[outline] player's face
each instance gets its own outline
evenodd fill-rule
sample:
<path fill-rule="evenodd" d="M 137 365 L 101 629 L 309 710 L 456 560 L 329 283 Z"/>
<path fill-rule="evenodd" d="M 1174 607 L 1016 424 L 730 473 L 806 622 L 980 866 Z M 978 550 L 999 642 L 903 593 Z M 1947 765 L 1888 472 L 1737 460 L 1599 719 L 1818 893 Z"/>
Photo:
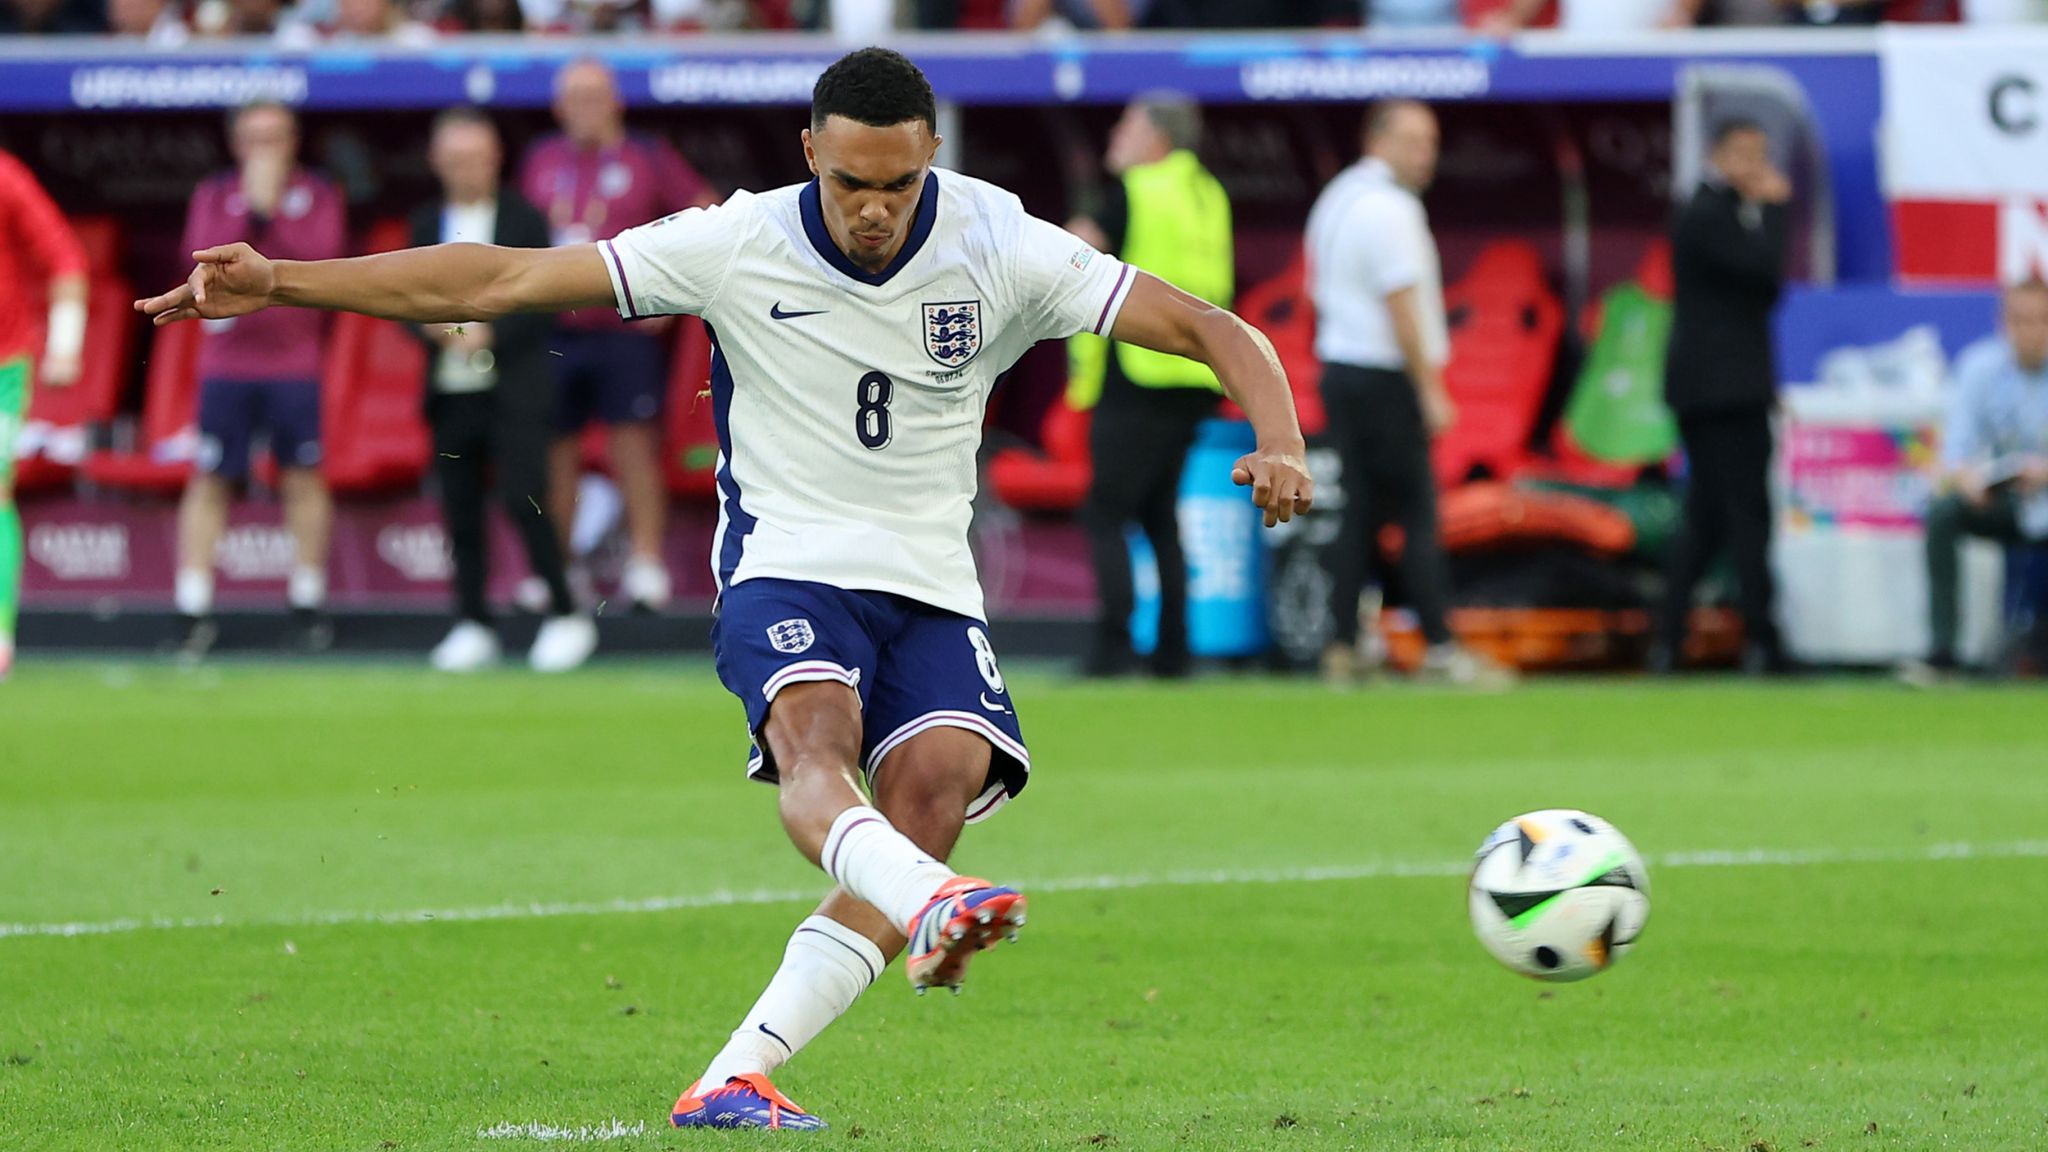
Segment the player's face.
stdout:
<path fill-rule="evenodd" d="M 2037 370 L 2048 361 L 2048 292 L 2035 287 L 2008 291 L 2004 305 L 2004 325 L 2018 361 L 2026 368 Z"/>
<path fill-rule="evenodd" d="M 1163 158 L 1169 150 L 1166 140 L 1143 107 L 1135 103 L 1128 106 L 1112 131 L 1105 157 L 1105 167 L 1113 174 L 1120 175 L 1131 168 Z"/>
<path fill-rule="evenodd" d="M 554 105 L 555 117 L 565 133 L 581 147 L 594 147 L 610 143 L 623 129 L 623 108 L 610 70 L 591 60 L 567 66 L 558 77 Z"/>
<path fill-rule="evenodd" d="M 1406 105 L 1394 110 L 1373 146 L 1374 154 L 1387 163 L 1400 185 L 1420 193 L 1433 183 L 1439 155 L 1439 128 L 1434 113 L 1420 105 Z"/>
<path fill-rule="evenodd" d="M 803 134 L 807 163 L 819 180 L 822 214 L 834 243 L 858 266 L 875 271 L 886 266 L 901 248 L 918 207 L 925 179 L 940 141 L 920 119 L 880 128 L 832 115 L 819 129 L 806 129 Z"/>
<path fill-rule="evenodd" d="M 436 133 L 430 148 L 430 163 L 450 200 L 461 203 L 472 203 L 487 197 L 496 189 L 500 168 L 500 149 L 496 133 L 486 125 L 456 121 L 443 127 Z"/>
<path fill-rule="evenodd" d="M 1729 133 L 1714 150 L 1710 159 L 1716 169 L 1737 189 L 1749 187 L 1749 183 L 1769 168 L 1770 163 L 1768 138 L 1762 131 L 1741 129 Z"/>
<path fill-rule="evenodd" d="M 296 126 L 292 114 L 284 109 L 270 106 L 256 106 L 243 111 L 233 122 L 230 143 L 232 152 L 238 161 L 246 162 L 253 157 L 264 154 L 274 154 L 288 159 L 295 154 L 297 145 Z"/>

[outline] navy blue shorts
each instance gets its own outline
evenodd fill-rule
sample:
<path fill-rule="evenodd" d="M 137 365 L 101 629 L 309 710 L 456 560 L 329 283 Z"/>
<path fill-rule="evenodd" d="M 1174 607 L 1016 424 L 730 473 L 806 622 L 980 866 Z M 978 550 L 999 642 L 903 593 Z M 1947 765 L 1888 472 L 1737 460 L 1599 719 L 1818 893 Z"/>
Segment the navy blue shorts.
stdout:
<path fill-rule="evenodd" d="M 887 593 L 845 590 L 817 583 L 759 577 L 729 586 L 722 595 L 713 633 L 716 666 L 721 682 L 744 703 L 749 734 L 755 738 L 746 773 L 753 779 L 774 783 L 777 773 L 760 734 L 775 695 L 790 684 L 821 681 L 843 682 L 857 689 L 863 713 L 862 769 L 869 786 L 887 754 L 919 732 L 951 726 L 984 735 L 993 748 L 990 787 L 968 807 L 967 820 L 981 821 L 1026 786 L 1030 758 L 983 622 Z"/>
<path fill-rule="evenodd" d="M 318 381 L 302 379 L 274 380 L 205 379 L 200 384 L 198 425 L 201 439 L 196 463 L 201 472 L 235 482 L 248 478 L 251 453 L 258 431 L 263 433 L 273 457 L 281 468 L 314 468 L 321 463 L 321 396 Z"/>
<path fill-rule="evenodd" d="M 548 357 L 554 367 L 557 390 L 555 429 L 562 434 L 576 433 L 593 420 L 606 425 L 653 422 L 660 416 L 667 385 L 666 357 L 659 339 L 639 332 L 584 332 L 559 330 L 551 337 L 550 348 L 561 355 Z"/>

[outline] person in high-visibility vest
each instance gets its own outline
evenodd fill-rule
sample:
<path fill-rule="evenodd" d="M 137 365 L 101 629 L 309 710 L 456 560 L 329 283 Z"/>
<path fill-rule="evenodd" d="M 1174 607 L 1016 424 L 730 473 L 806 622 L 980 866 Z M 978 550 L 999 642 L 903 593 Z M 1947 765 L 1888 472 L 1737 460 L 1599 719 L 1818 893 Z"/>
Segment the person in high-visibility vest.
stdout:
<path fill-rule="evenodd" d="M 1176 516 L 1177 496 L 1184 461 L 1201 422 L 1215 413 L 1220 387 L 1212 371 L 1191 360 L 1084 336 L 1070 342 L 1073 365 L 1068 402 L 1078 408 L 1094 407 L 1091 437 L 1093 480 L 1083 511 L 1098 585 L 1099 618 L 1084 671 L 1091 675 L 1118 675 L 1136 666 L 1128 627 L 1135 597 L 1124 528 L 1134 522 L 1143 529 L 1156 555 L 1160 587 L 1160 621 L 1150 670 L 1163 677 L 1186 676 L 1191 664 L 1187 635 L 1187 575 Z M 1232 215 L 1226 190 L 1196 157 L 1202 125 L 1199 107 L 1187 97 L 1164 93 L 1141 96 L 1130 104 L 1112 132 L 1104 166 L 1119 178 L 1105 189 L 1094 209 L 1068 226 L 1096 246 L 1218 305 L 1229 306 L 1235 290 Z"/>
<path fill-rule="evenodd" d="M 87 318 L 87 261 L 67 221 L 27 167 L 10 154 L 0 152 L 0 268 L 0 383 L 0 680 L 6 679 L 12 665 L 14 632 L 23 562 L 23 534 L 11 493 L 16 439 L 24 425 L 30 401 L 38 318 L 31 306 L 38 284 L 47 286 L 47 320 L 42 338 L 40 381 L 59 388 L 79 378 Z"/>

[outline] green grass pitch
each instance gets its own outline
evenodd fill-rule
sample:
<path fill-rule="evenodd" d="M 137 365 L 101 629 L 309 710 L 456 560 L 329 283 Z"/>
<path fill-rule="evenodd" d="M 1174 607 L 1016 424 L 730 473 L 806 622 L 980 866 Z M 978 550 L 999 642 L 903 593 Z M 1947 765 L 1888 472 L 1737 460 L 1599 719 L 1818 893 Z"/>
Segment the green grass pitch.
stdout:
<path fill-rule="evenodd" d="M 1022 672 L 1015 686 L 1039 772 L 1023 799 L 965 837 L 958 866 L 1025 885 L 1034 901 L 1025 940 L 977 960 L 964 997 L 913 997 L 896 969 L 777 1079 L 788 1094 L 835 1124 L 807 1145 L 906 1149 L 1987 1150 L 2048 1148 L 2048 702 L 2025 689 L 1915 694 L 1876 684 L 1556 683 L 1496 697 L 1391 689 L 1337 697 L 1308 684 L 1224 680 L 1173 688 L 1086 685 Z M 551 681 L 510 673 L 455 680 L 391 666 L 170 668 L 29 663 L 0 692 L 0 1147 L 27 1149 L 484 1149 L 549 1147 L 531 1134 L 610 1136 L 609 1148 L 759 1147 L 771 1134 L 671 1132 L 666 1110 L 751 1002 L 820 881 L 782 840 L 768 789 L 740 781 L 741 715 L 700 664 L 619 665 Z M 1547 805 L 1587 807 L 1618 823 L 1651 861 L 1654 911 L 1636 952 L 1593 982 L 1548 988 L 1499 970 L 1469 935 L 1460 867 L 1497 821 Z"/>

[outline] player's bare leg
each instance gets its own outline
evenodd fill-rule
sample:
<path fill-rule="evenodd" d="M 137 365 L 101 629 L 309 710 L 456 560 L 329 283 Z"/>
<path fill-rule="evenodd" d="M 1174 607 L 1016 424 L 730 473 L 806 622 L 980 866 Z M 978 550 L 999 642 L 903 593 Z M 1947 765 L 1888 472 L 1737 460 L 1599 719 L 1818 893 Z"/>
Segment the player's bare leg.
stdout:
<path fill-rule="evenodd" d="M 809 1126 L 816 1121 L 776 1093 L 765 1079 L 847 1010 L 907 944 L 907 936 L 875 907 L 838 888 L 797 928 L 768 987 L 703 1074 L 678 1103 L 671 1119 L 685 1126 L 715 1126 L 744 1116 L 758 1122 L 765 1116 L 786 1126 Z M 986 787 L 992 752 L 984 737 L 960 729 L 942 728 L 922 733 L 893 750 L 884 760 L 875 778 L 875 807 L 918 846 L 940 860 L 948 858 L 964 825 L 966 811 Z"/>
<path fill-rule="evenodd" d="M 192 660 L 204 656 L 217 636 L 217 628 L 212 619 L 215 553 L 228 519 L 230 488 L 227 480 L 205 473 L 195 473 L 188 481 L 181 498 L 178 516 L 178 567 L 175 590 L 176 609 L 185 620 L 180 654 Z"/>
<path fill-rule="evenodd" d="M 653 421 L 613 425 L 608 432 L 609 455 L 624 503 L 631 552 L 625 576 L 625 590 L 636 608 L 659 610 L 667 606 L 671 592 L 669 575 L 662 557 L 666 507 L 665 481 L 660 459 L 660 429 Z"/>

